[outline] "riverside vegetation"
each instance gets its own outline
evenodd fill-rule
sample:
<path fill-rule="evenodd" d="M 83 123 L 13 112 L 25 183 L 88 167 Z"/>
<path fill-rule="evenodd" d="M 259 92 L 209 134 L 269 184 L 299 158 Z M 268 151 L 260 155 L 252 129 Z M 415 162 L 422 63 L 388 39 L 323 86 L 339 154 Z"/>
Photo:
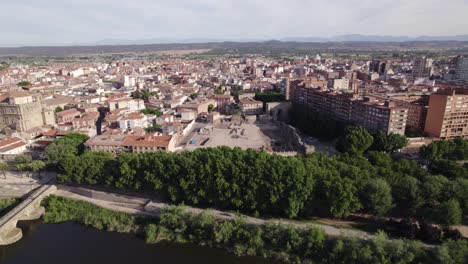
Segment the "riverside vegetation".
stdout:
<path fill-rule="evenodd" d="M 181 207 L 168 207 L 163 209 L 159 218 L 146 218 L 108 210 L 83 202 L 52 196 L 42 202 L 47 209 L 43 219 L 47 223 L 58 223 L 66 221 L 73 221 L 102 230 L 115 231 L 126 233 L 135 233 L 145 238 L 147 243 L 156 243 L 160 241 L 170 241 L 180 243 L 191 243 L 226 249 L 237 255 L 250 255 L 277 259 L 287 263 L 454 263 L 468 263 L 468 241 L 464 240 L 456 241 L 449 241 L 433 249 L 424 248 L 420 243 L 414 241 L 388 240 L 384 233 L 379 233 L 373 241 L 365 241 L 327 237 L 319 228 L 299 228 L 271 223 L 261 226 L 248 225 L 240 218 L 234 220 L 222 221 L 214 218 L 208 211 L 198 214 L 190 214 Z"/>
<path fill-rule="evenodd" d="M 0 216 L 2 216 L 12 208 L 18 204 L 19 204 L 20 200 L 18 199 L 12 198 L 10 199 L 0 199 Z"/>

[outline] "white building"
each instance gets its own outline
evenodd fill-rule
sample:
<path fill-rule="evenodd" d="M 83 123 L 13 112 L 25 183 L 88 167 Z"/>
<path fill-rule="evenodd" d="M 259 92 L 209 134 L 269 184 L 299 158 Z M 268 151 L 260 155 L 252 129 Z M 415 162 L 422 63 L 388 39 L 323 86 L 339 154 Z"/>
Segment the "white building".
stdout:
<path fill-rule="evenodd" d="M 119 127 L 123 130 L 130 130 L 136 128 L 136 127 L 145 128 L 148 126 L 147 117 L 144 115 L 138 112 L 133 112 L 135 113 L 131 113 L 120 120 L 119 121 Z"/>
<path fill-rule="evenodd" d="M 349 88 L 349 79 L 345 78 L 341 78 L 343 79 L 335 79 L 333 83 L 333 88 L 336 90 L 348 90 Z"/>
<path fill-rule="evenodd" d="M 146 108 L 143 100 L 139 99 L 134 99 L 125 97 L 123 98 L 116 98 L 110 99 L 106 102 L 108 102 L 110 111 L 112 111 L 118 109 L 122 109 L 126 108 L 131 112 L 137 112 Z"/>
<path fill-rule="evenodd" d="M 0 141 L 0 155 L 18 155 L 23 153 L 26 151 L 27 143 L 22 140 L 21 138 L 15 137 L 11 137 Z"/>

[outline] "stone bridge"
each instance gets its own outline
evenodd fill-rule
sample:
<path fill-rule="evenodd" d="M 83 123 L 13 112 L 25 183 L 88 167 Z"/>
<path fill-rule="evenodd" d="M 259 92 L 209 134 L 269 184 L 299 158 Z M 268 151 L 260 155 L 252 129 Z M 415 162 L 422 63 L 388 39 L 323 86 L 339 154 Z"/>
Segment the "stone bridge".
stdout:
<path fill-rule="evenodd" d="M 32 194 L 23 201 L 0 219 L 0 245 L 7 245 L 12 244 L 18 241 L 22 238 L 22 230 L 17 227 L 17 223 L 18 221 L 39 219 L 45 211 L 44 207 L 41 207 L 41 201 L 46 197 L 54 193 L 58 188 L 54 185 L 43 185 L 32 193 Z"/>

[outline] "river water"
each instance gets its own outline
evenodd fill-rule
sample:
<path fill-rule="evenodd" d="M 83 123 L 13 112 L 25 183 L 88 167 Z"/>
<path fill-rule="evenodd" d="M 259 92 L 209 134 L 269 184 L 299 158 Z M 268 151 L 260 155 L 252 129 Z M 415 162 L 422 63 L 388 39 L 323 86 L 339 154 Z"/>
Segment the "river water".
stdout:
<path fill-rule="evenodd" d="M 108 264 L 144 264 L 148 263 L 167 264 L 195 263 L 212 264 L 218 263 L 227 264 L 251 264 L 256 263 L 260 264 L 273 263 L 273 261 L 254 257 L 237 257 L 222 250 L 185 244 L 163 243 L 155 245 L 148 245 L 140 238 L 133 235 L 110 232 L 100 231 L 85 227 L 81 225 L 69 222 L 58 224 L 45 224 L 40 221 L 21 222 L 19 226 L 23 231 L 23 239 L 15 244 L 7 246 L 0 246 L 0 264 Z"/>

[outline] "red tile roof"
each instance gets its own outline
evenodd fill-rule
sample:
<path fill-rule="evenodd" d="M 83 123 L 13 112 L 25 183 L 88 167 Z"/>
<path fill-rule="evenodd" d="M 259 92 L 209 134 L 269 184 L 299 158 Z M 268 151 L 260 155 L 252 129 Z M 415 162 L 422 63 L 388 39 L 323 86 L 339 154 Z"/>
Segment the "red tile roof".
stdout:
<path fill-rule="evenodd" d="M 123 142 L 123 145 L 127 146 L 140 147 L 165 147 L 167 148 L 172 138 L 171 136 L 153 136 L 149 134 L 144 135 L 146 136 L 136 136 L 130 135 L 125 138 Z"/>
<path fill-rule="evenodd" d="M 23 141 L 21 138 L 15 137 L 10 137 L 12 138 L 8 138 L 4 140 L 1 140 L 0 143 L 0 148 L 13 144 L 20 142 L 24 142 Z"/>

